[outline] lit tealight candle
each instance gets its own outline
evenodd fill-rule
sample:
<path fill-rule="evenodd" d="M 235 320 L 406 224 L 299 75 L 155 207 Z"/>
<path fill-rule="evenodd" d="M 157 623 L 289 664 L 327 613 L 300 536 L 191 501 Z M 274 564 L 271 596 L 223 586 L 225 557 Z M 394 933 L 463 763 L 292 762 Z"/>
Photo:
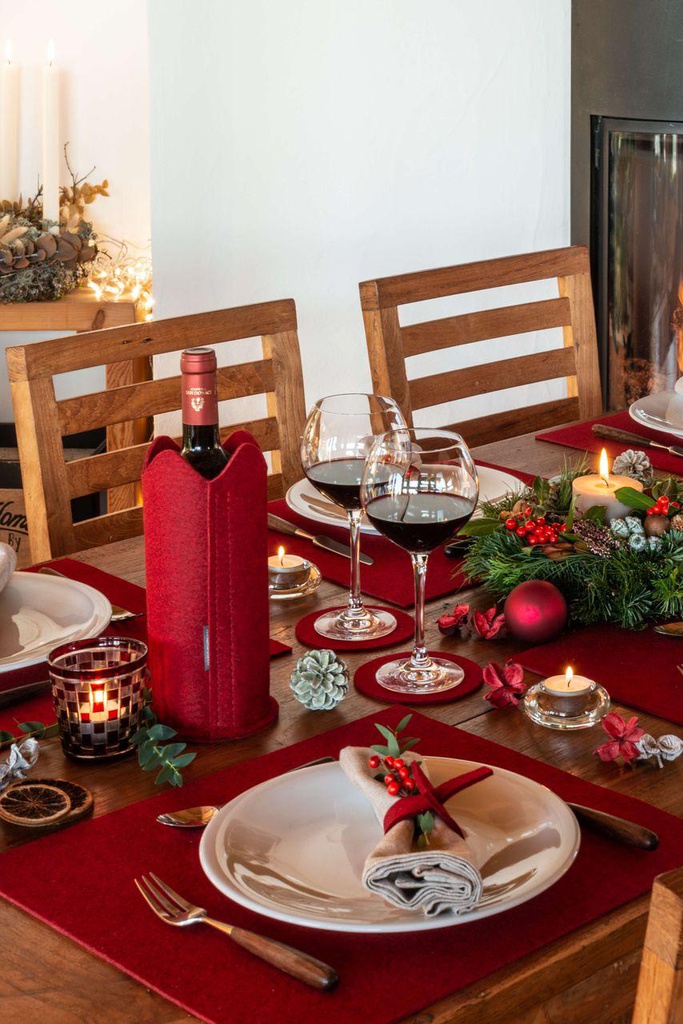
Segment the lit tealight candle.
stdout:
<path fill-rule="evenodd" d="M 279 547 L 277 554 L 269 557 L 268 564 L 270 586 L 279 589 L 291 589 L 304 584 L 308 581 L 310 574 L 310 563 L 298 555 L 286 554 L 284 547 Z"/>
<path fill-rule="evenodd" d="M 633 478 L 621 475 L 609 475 L 607 452 L 603 447 L 601 454 L 598 474 L 589 474 L 575 478 L 572 484 L 575 506 L 578 511 L 583 512 L 594 506 L 604 506 L 606 510 L 606 517 L 608 521 L 628 515 L 631 511 L 629 507 L 618 501 L 615 494 L 619 488 L 629 487 L 642 492 L 643 484 Z"/>
<path fill-rule="evenodd" d="M 557 675 L 549 677 L 544 681 L 544 687 L 546 691 L 552 692 L 564 697 L 573 697 L 581 694 L 585 694 L 587 690 L 594 686 L 594 681 L 582 675 L 575 675 L 571 666 L 568 666 L 564 675 Z"/>

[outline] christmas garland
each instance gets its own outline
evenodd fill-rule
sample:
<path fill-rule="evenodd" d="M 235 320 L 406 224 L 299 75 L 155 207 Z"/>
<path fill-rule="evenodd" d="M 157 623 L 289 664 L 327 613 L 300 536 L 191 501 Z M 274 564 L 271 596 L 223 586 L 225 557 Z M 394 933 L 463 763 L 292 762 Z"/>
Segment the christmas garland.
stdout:
<path fill-rule="evenodd" d="M 631 629 L 642 629 L 651 622 L 683 618 L 683 482 L 670 478 L 660 480 L 643 492 L 627 486 L 616 491 L 617 499 L 632 510 L 630 516 L 606 522 L 605 507 L 595 506 L 582 515 L 573 508 L 572 480 L 586 472 L 585 467 L 568 467 L 552 482 L 537 477 L 532 487 L 492 503 L 482 503 L 482 517 L 472 521 L 462 530 L 473 539 L 464 564 L 470 579 L 480 581 L 496 598 L 503 599 L 520 583 L 530 580 L 545 580 L 554 584 L 567 599 L 573 623 L 587 625 L 606 621 Z"/>

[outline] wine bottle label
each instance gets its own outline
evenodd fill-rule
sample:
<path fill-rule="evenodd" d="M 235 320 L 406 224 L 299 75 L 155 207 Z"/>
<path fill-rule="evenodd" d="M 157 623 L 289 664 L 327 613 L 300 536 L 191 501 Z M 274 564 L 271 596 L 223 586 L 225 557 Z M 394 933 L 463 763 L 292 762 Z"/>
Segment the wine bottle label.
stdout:
<path fill-rule="evenodd" d="M 210 426 L 218 423 L 218 412 L 215 373 L 197 374 L 184 373 L 182 381 L 182 418 L 184 424 L 193 425 L 205 425 Z"/>

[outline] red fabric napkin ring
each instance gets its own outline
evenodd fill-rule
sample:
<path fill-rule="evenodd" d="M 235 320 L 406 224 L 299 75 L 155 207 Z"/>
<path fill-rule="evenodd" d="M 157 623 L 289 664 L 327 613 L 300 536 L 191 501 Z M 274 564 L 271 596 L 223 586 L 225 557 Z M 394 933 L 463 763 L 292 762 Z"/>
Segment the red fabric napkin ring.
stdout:
<path fill-rule="evenodd" d="M 444 804 L 453 795 L 479 782 L 493 774 L 493 769 L 483 766 L 447 781 L 437 787 L 433 786 L 417 762 L 413 762 L 413 776 L 419 792 L 416 794 L 400 798 L 389 808 L 384 817 L 383 826 L 385 834 L 395 825 L 404 820 L 416 817 L 429 811 L 436 815 L 452 830 L 464 839 L 464 834 L 458 825 L 445 808 Z"/>

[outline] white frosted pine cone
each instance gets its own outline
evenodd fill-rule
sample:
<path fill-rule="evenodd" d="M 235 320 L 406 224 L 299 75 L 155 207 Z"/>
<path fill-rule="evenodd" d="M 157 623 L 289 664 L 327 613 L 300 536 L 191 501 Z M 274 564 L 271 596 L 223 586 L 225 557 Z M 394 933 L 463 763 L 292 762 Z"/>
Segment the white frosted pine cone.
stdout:
<path fill-rule="evenodd" d="M 331 710 L 339 704 L 348 691 L 349 679 L 345 663 L 338 658 L 334 651 L 326 650 L 311 650 L 299 660 L 290 678 L 290 686 L 297 700 L 308 710 Z"/>
<path fill-rule="evenodd" d="M 627 476 L 646 484 L 651 483 L 653 476 L 653 471 L 651 461 L 645 452 L 629 449 L 615 458 L 612 468 L 613 474 Z"/>

